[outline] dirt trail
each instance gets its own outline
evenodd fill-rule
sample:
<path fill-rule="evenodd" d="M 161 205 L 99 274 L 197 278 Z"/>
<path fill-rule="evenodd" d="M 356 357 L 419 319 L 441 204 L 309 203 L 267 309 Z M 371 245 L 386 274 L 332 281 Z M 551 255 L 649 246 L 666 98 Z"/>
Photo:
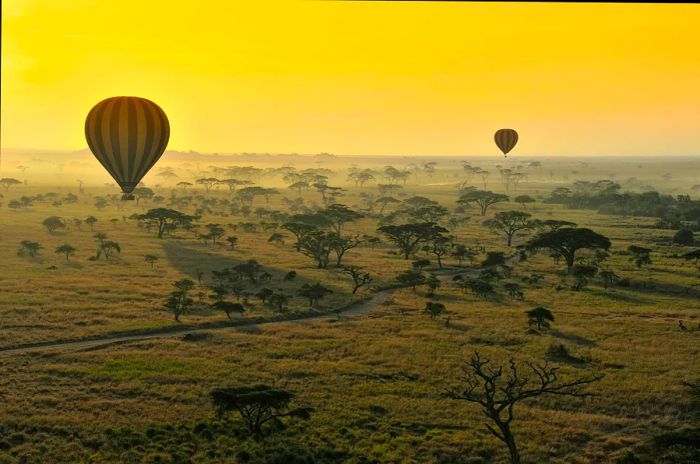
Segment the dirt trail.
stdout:
<path fill-rule="evenodd" d="M 226 329 L 235 329 L 243 327 L 270 325 L 274 324 L 303 323 L 336 318 L 337 314 L 329 313 L 322 314 L 312 314 L 294 319 L 279 321 L 266 321 L 198 328 L 186 328 L 147 334 L 139 334 L 116 336 L 106 336 L 101 338 L 89 339 L 66 340 L 53 342 L 48 342 L 30 346 L 22 346 L 11 348 L 0 348 L 0 355 L 15 354 L 22 354 L 32 352 L 55 351 L 86 351 L 130 342 L 181 336 L 188 334 L 200 333 Z M 355 317 L 363 315 L 380 307 L 393 296 L 394 292 L 401 289 L 401 287 L 381 290 L 376 292 L 368 299 L 349 306 L 340 312 L 344 317 Z M 437 272 L 438 277 L 443 281 L 457 274 L 473 274 L 478 273 L 480 269 L 470 268 L 452 269 Z"/>

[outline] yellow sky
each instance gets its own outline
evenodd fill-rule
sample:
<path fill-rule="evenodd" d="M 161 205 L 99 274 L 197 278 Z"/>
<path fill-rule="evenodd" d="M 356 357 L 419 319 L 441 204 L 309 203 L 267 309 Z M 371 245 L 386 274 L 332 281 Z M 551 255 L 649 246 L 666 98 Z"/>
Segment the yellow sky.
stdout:
<path fill-rule="evenodd" d="M 501 127 L 516 127 L 522 139 L 512 154 L 694 154 L 700 152 L 700 5 L 592 5 L 336 2 L 310 1 L 120 0 L 6 0 L 2 2 L 2 148 L 80 149 L 86 146 L 83 135 L 84 117 L 95 102 L 112 95 L 136 95 L 155 100 L 168 114 L 172 130 L 170 149 L 228 152 L 280 152 L 358 154 L 426 154 L 469 155 L 496 153 L 492 132 Z"/>

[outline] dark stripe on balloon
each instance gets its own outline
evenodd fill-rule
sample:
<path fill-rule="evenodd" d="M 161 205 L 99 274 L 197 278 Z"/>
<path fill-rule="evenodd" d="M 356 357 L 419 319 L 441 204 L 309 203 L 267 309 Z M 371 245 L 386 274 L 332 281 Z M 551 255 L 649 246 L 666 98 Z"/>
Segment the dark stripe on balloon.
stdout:
<path fill-rule="evenodd" d="M 106 148 L 103 136 L 103 121 L 105 111 L 109 105 L 108 102 L 104 102 L 95 108 L 95 112 L 92 119 L 92 124 L 94 132 L 95 141 L 98 153 L 106 153 Z M 109 157 L 98 157 L 98 161 L 103 165 L 116 181 L 118 178 L 118 173 L 114 164 Z M 104 160 L 100 158 L 105 158 Z"/>
<path fill-rule="evenodd" d="M 170 133 L 169 123 L 167 117 L 162 109 L 156 105 L 154 109 L 157 112 L 160 122 L 161 131 L 160 136 L 160 143 L 153 159 L 149 168 L 153 166 L 157 161 L 165 150 L 169 141 L 169 137 Z"/>
<path fill-rule="evenodd" d="M 127 165 L 128 169 L 126 177 L 130 179 L 134 177 L 137 160 L 136 159 L 136 145 L 138 134 L 137 120 L 135 104 L 134 100 L 126 100 L 128 112 L 127 115 L 127 121 L 128 127 L 127 131 L 128 143 L 128 161 Z"/>
<path fill-rule="evenodd" d="M 110 136 L 110 152 L 117 162 L 118 166 L 117 171 L 121 179 L 126 179 L 126 174 L 123 159 L 120 155 L 121 153 L 121 147 L 119 137 L 119 116 L 122 104 L 122 99 L 118 97 L 115 101 L 113 108 L 108 117 L 106 123 L 108 124 Z"/>
<path fill-rule="evenodd" d="M 167 118 L 162 110 L 158 106 L 153 103 L 149 103 L 149 109 L 154 115 L 157 122 L 158 135 L 157 139 L 158 143 L 154 145 L 154 149 L 144 157 L 144 168 L 142 172 L 143 177 L 153 166 L 159 159 L 164 151 L 169 139 L 169 126 Z M 156 139 L 155 130 L 151 139 Z"/>
<path fill-rule="evenodd" d="M 139 99 L 139 103 L 142 105 L 146 122 L 146 126 L 144 130 L 145 144 L 142 155 L 138 163 L 138 167 L 135 172 L 138 175 L 147 171 L 148 161 L 153 156 L 155 128 L 154 129 L 155 123 L 152 108 L 149 102 Z"/>

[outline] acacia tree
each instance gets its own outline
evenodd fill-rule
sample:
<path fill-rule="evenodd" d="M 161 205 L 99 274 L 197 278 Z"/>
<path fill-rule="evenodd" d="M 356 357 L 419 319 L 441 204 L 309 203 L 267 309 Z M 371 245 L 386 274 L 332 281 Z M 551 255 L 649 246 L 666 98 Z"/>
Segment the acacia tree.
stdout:
<path fill-rule="evenodd" d="M 43 220 L 41 224 L 45 226 L 49 233 L 53 234 L 60 229 L 65 229 L 66 225 L 62 218 L 55 216 L 50 216 Z"/>
<path fill-rule="evenodd" d="M 282 312 L 289 301 L 290 297 L 283 293 L 275 293 L 269 297 L 268 302 L 272 305 L 276 307 L 278 311 Z"/>
<path fill-rule="evenodd" d="M 540 234 L 529 241 L 526 247 L 530 250 L 547 249 L 552 251 L 556 256 L 564 258 L 567 265 L 567 273 L 572 274 L 577 251 L 583 249 L 597 249 L 608 250 L 611 245 L 610 239 L 587 228 L 575 228 L 565 227 Z"/>
<path fill-rule="evenodd" d="M 495 204 L 508 201 L 509 197 L 504 194 L 495 193 L 491 191 L 477 190 L 472 190 L 460 196 L 458 203 L 466 206 L 475 203 L 479 206 L 482 217 L 485 216 L 488 208 Z"/>
<path fill-rule="evenodd" d="M 305 407 L 290 409 L 289 405 L 294 397 L 293 393 L 265 385 L 255 385 L 240 387 L 215 389 L 210 394 L 218 415 L 222 418 L 227 412 L 235 411 L 239 413 L 250 433 L 256 436 L 263 436 L 263 427 L 270 422 L 279 427 L 283 425 L 281 419 L 285 417 L 294 417 L 304 419 L 309 419 L 313 408 Z"/>
<path fill-rule="evenodd" d="M 97 254 L 98 259 L 103 254 L 106 260 L 121 252 L 120 245 L 116 242 L 109 240 L 107 240 L 99 244 L 99 248 Z"/>
<path fill-rule="evenodd" d="M 490 360 L 482 357 L 476 351 L 465 366 L 464 386 L 448 389 L 448 396 L 453 399 L 471 402 L 480 405 L 484 414 L 494 425 L 486 424 L 486 429 L 507 446 L 510 457 L 511 464 L 520 464 L 520 454 L 510 426 L 514 418 L 515 406 L 523 401 L 545 395 L 552 395 L 578 397 L 586 397 L 591 395 L 584 391 L 585 387 L 601 379 L 603 375 L 596 375 L 565 381 L 559 380 L 558 369 L 547 364 L 537 365 L 530 362 L 526 363 L 533 374 L 529 377 L 522 377 L 515 360 L 511 358 L 507 370 L 500 366 L 493 368 L 489 367 Z"/>
<path fill-rule="evenodd" d="M 172 209 L 164 208 L 149 209 L 145 214 L 137 215 L 137 220 L 143 221 L 155 225 L 157 232 L 157 238 L 161 239 L 165 233 L 174 230 L 180 226 L 186 226 L 192 223 L 195 217 Z"/>
<path fill-rule="evenodd" d="M 396 280 L 405 286 L 410 286 L 414 292 L 419 284 L 420 285 L 425 284 L 426 280 L 425 275 L 421 271 L 411 270 L 407 270 L 402 272 L 397 275 Z"/>
<path fill-rule="evenodd" d="M 305 235 L 301 241 L 298 244 L 299 251 L 315 260 L 319 269 L 326 269 L 328 266 L 330 254 L 337 240 L 337 236 L 334 232 L 330 232 L 318 230 L 313 230 Z"/>
<path fill-rule="evenodd" d="M 69 261 L 70 257 L 71 256 L 75 254 L 76 248 L 68 244 L 64 244 L 59 246 L 55 249 L 55 253 L 57 254 L 61 254 L 65 255 L 67 261 Z"/>
<path fill-rule="evenodd" d="M 526 205 L 530 203 L 534 203 L 536 201 L 535 199 L 528 195 L 519 195 L 514 198 L 514 201 L 522 205 L 523 209 L 527 209 Z"/>
<path fill-rule="evenodd" d="M 288 186 L 289 189 L 296 190 L 299 196 L 300 195 L 301 195 L 303 190 L 307 190 L 310 186 L 308 182 L 304 181 L 297 181 Z"/>
<path fill-rule="evenodd" d="M 307 298 L 309 301 L 310 307 L 316 307 L 319 301 L 327 295 L 333 293 L 333 291 L 324 286 L 318 283 L 312 285 L 304 284 L 297 292 L 298 295 Z"/>
<path fill-rule="evenodd" d="M 249 185 L 251 181 L 243 181 L 236 179 L 230 178 L 228 179 L 224 179 L 219 182 L 220 184 L 228 186 L 231 193 L 235 193 L 238 186 L 245 185 Z"/>
<path fill-rule="evenodd" d="M 478 251 L 474 249 L 468 247 L 462 244 L 456 244 L 451 254 L 455 258 L 457 259 L 460 266 L 462 265 L 464 260 L 469 260 L 471 264 L 478 255 Z"/>
<path fill-rule="evenodd" d="M 133 194 L 136 200 L 136 204 L 138 207 L 140 200 L 150 200 L 155 196 L 155 192 L 151 189 L 147 187 L 141 187 L 134 189 Z"/>
<path fill-rule="evenodd" d="M 267 189 L 262 187 L 256 186 L 249 186 L 241 189 L 236 193 L 236 197 L 241 203 L 245 205 L 252 206 L 253 203 L 256 197 L 261 196 L 267 197 L 272 194 L 278 192 L 273 189 Z"/>
<path fill-rule="evenodd" d="M 37 242 L 27 240 L 23 240 L 20 244 L 20 248 L 17 254 L 21 256 L 27 255 L 30 257 L 36 257 L 39 252 L 43 247 Z"/>
<path fill-rule="evenodd" d="M 84 222 L 88 224 L 90 227 L 91 231 L 93 230 L 94 226 L 94 224 L 99 220 L 93 216 L 91 215 L 87 217 Z"/>
<path fill-rule="evenodd" d="M 364 241 L 360 235 L 351 236 L 353 237 L 345 236 L 345 237 L 335 234 L 332 240 L 331 247 L 336 255 L 336 266 L 339 267 L 341 266 L 341 262 L 344 255 L 348 250 L 355 248 L 360 245 Z"/>
<path fill-rule="evenodd" d="M 235 236 L 229 236 L 226 238 L 226 242 L 229 244 L 230 250 L 234 250 L 238 242 L 238 238 Z"/>
<path fill-rule="evenodd" d="M 364 216 L 361 214 L 356 212 L 344 205 L 340 204 L 332 204 L 320 212 L 319 214 L 325 218 L 332 229 L 339 235 L 341 234 L 344 224 L 356 221 Z"/>
<path fill-rule="evenodd" d="M 449 231 L 433 222 L 426 222 L 424 223 L 411 223 L 400 225 L 387 225 L 378 228 L 378 231 L 386 235 L 389 240 L 397 245 L 406 260 L 408 259 L 421 244 L 435 239 L 442 234 L 446 233 Z"/>
<path fill-rule="evenodd" d="M 594 278 L 598 271 L 598 267 L 594 265 L 584 264 L 575 264 L 572 271 L 572 275 L 574 276 L 575 280 L 574 290 L 578 291 L 582 289 L 589 283 L 590 279 Z"/>
<path fill-rule="evenodd" d="M 285 235 L 280 233 L 275 232 L 267 239 L 268 243 L 273 243 L 277 245 L 284 245 L 285 241 Z"/>
<path fill-rule="evenodd" d="M 651 249 L 634 245 L 628 246 L 628 250 L 632 255 L 631 261 L 633 261 L 638 269 L 643 267 L 641 266 L 647 265 L 652 263 L 650 254 L 652 250 Z"/>
<path fill-rule="evenodd" d="M 194 181 L 198 184 L 203 186 L 208 193 L 213 187 L 217 185 L 221 182 L 220 180 L 216 178 L 211 177 L 209 178 L 201 178 Z"/>
<path fill-rule="evenodd" d="M 353 289 L 352 293 L 356 294 L 357 290 L 362 287 L 372 282 L 372 278 L 370 274 L 364 271 L 361 267 L 352 265 L 350 266 L 344 266 L 342 270 L 346 274 L 350 275 L 353 280 Z"/>
<path fill-rule="evenodd" d="M 212 309 L 217 310 L 224 312 L 229 320 L 232 320 L 231 314 L 236 313 L 241 314 L 245 312 L 244 306 L 240 303 L 235 303 L 223 300 L 215 302 L 211 305 Z"/>
<path fill-rule="evenodd" d="M 599 277 L 603 280 L 604 289 L 606 290 L 610 287 L 614 286 L 616 283 L 620 281 L 620 278 L 614 271 L 605 269 L 598 273 Z"/>
<path fill-rule="evenodd" d="M 429 290 L 428 295 L 430 297 L 434 296 L 435 291 L 440 287 L 442 283 L 440 279 L 434 274 L 431 273 L 426 279 L 425 283 Z"/>
<path fill-rule="evenodd" d="M 193 299 L 189 295 L 190 290 L 194 287 L 194 282 L 189 279 L 184 279 L 174 282 L 173 289 L 163 306 L 173 314 L 176 322 L 180 322 L 180 316 L 185 313 L 188 312 L 194 303 Z"/>
<path fill-rule="evenodd" d="M 376 201 L 376 203 L 380 205 L 380 208 L 379 213 L 383 215 L 384 211 L 389 204 L 395 204 L 400 203 L 400 201 L 390 196 L 380 196 Z"/>
<path fill-rule="evenodd" d="M 225 234 L 225 230 L 218 224 L 206 224 L 207 233 L 201 237 L 212 240 L 213 245 L 216 245 L 218 239 L 219 239 Z"/>
<path fill-rule="evenodd" d="M 484 225 L 492 230 L 505 234 L 507 241 L 507 246 L 512 246 L 512 240 L 516 233 L 525 230 L 532 230 L 536 225 L 535 221 L 530 220 L 531 215 L 528 213 L 520 211 L 506 211 L 502 212 L 496 213 L 492 219 L 484 221 Z"/>
<path fill-rule="evenodd" d="M 294 247 L 300 252 L 300 243 L 307 234 L 329 226 L 328 219 L 319 214 L 297 214 L 289 218 L 289 221 L 282 224 L 281 228 L 288 231 L 294 235 L 297 240 Z"/>
<path fill-rule="evenodd" d="M 551 311 L 543 307 L 538 307 L 526 312 L 528 319 L 528 325 L 536 325 L 538 330 L 540 330 L 544 327 L 545 328 L 550 328 L 550 322 L 554 322 L 554 317 Z"/>
<path fill-rule="evenodd" d="M 437 235 L 422 249 L 425 251 L 431 253 L 436 256 L 437 262 L 440 269 L 443 267 L 442 258 L 448 254 L 454 245 L 452 238 L 442 235 Z"/>
<path fill-rule="evenodd" d="M 429 314 L 431 319 L 433 319 L 437 316 L 441 314 L 446 310 L 444 304 L 436 302 L 426 302 L 425 312 Z"/>
<path fill-rule="evenodd" d="M 474 278 L 457 276 L 455 279 L 459 284 L 462 289 L 466 292 L 467 289 L 471 291 L 472 295 L 478 298 L 487 299 L 496 293 L 492 284 L 486 280 L 479 278 Z"/>
<path fill-rule="evenodd" d="M 0 185 L 4 186 L 7 191 L 11 186 L 18 185 L 22 184 L 23 183 L 19 180 L 12 178 L 4 178 L 0 179 Z"/>
<path fill-rule="evenodd" d="M 265 304 L 267 299 L 271 297 L 274 293 L 275 292 L 271 289 L 267 288 L 261 288 L 255 295 L 256 297 L 260 299 L 263 304 Z"/>
<path fill-rule="evenodd" d="M 519 284 L 512 282 L 504 283 L 503 287 L 508 293 L 510 298 L 513 299 L 523 300 L 525 296 L 524 292 Z"/>

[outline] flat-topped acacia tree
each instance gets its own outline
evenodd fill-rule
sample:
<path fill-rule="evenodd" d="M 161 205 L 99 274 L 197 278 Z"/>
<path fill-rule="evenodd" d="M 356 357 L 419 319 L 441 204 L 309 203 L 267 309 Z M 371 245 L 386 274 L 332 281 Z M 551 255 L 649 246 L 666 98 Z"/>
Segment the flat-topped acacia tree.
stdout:
<path fill-rule="evenodd" d="M 635 245 L 630 245 L 627 250 L 631 253 L 632 256 L 630 260 L 634 262 L 637 268 L 641 268 L 645 265 L 651 264 L 651 250 L 652 249 Z"/>
<path fill-rule="evenodd" d="M 65 244 L 58 246 L 55 250 L 56 255 L 57 254 L 61 254 L 65 255 L 67 261 L 71 260 L 70 259 L 70 256 L 74 255 L 76 251 L 76 248 L 69 244 Z"/>
<path fill-rule="evenodd" d="M 503 233 L 506 237 L 508 247 L 512 246 L 512 242 L 513 238 L 519 231 L 530 230 L 536 227 L 536 223 L 530 219 L 531 215 L 528 213 L 521 211 L 506 211 L 496 213 L 493 218 L 484 221 L 484 225 L 492 230 Z"/>
<path fill-rule="evenodd" d="M 32 258 L 36 257 L 39 253 L 39 251 L 43 248 L 42 245 L 37 242 L 27 240 L 23 240 L 20 244 L 20 248 L 18 251 L 18 255 L 23 256 L 28 256 Z"/>
<path fill-rule="evenodd" d="M 531 310 L 526 312 L 528 319 L 528 325 L 536 325 L 538 330 L 550 328 L 550 322 L 554 322 L 554 317 L 552 313 L 549 309 L 542 307 L 536 307 Z"/>
<path fill-rule="evenodd" d="M 281 419 L 287 417 L 294 417 L 308 420 L 313 409 L 308 407 L 290 408 L 289 406 L 294 397 L 292 393 L 266 385 L 254 385 L 250 386 L 214 389 L 210 394 L 218 415 L 222 417 L 232 411 L 238 412 L 250 433 L 256 436 L 261 436 L 264 432 L 263 427 L 270 422 L 278 426 L 282 424 Z"/>
<path fill-rule="evenodd" d="M 21 185 L 22 183 L 21 181 L 13 178 L 3 178 L 1 179 L 0 180 L 0 185 L 1 185 L 6 188 L 4 189 L 8 191 L 10 187 L 16 185 Z"/>
<path fill-rule="evenodd" d="M 399 225 L 388 225 L 379 227 L 377 230 L 387 236 L 390 241 L 396 244 L 406 261 L 419 248 L 421 244 L 434 240 L 441 235 L 449 232 L 447 229 L 432 222 L 426 222 L 424 223 L 411 223 Z"/>
<path fill-rule="evenodd" d="M 575 228 L 565 227 L 540 234 L 529 241 L 526 247 L 530 250 L 548 249 L 560 256 L 566 261 L 568 274 L 572 274 L 574 266 L 577 251 L 584 249 L 597 249 L 608 250 L 611 245 L 610 240 L 606 237 L 587 228 Z"/>
<path fill-rule="evenodd" d="M 321 215 L 325 218 L 332 229 L 340 236 L 344 223 L 353 222 L 364 217 L 362 214 L 355 211 L 342 204 L 332 204 L 319 213 Z"/>
<path fill-rule="evenodd" d="M 505 194 L 495 193 L 491 191 L 477 190 L 473 190 L 464 194 L 458 199 L 458 203 L 466 206 L 475 203 L 479 206 L 481 215 L 484 216 L 490 207 L 495 204 L 508 201 L 509 197 Z"/>
<path fill-rule="evenodd" d="M 99 221 L 94 216 L 90 215 L 83 221 L 89 225 L 91 230 L 95 229 L 94 228 L 94 224 Z"/>
<path fill-rule="evenodd" d="M 157 237 L 161 239 L 166 231 L 171 231 L 179 227 L 191 224 L 195 217 L 172 209 L 164 208 L 149 209 L 145 214 L 138 215 L 136 218 L 140 221 L 148 222 L 156 226 L 157 233 Z"/>
<path fill-rule="evenodd" d="M 298 295 L 306 298 L 309 300 L 309 304 L 312 308 L 317 306 L 319 301 L 327 295 L 333 293 L 332 290 L 318 283 L 312 285 L 304 284 L 297 292 Z"/>

